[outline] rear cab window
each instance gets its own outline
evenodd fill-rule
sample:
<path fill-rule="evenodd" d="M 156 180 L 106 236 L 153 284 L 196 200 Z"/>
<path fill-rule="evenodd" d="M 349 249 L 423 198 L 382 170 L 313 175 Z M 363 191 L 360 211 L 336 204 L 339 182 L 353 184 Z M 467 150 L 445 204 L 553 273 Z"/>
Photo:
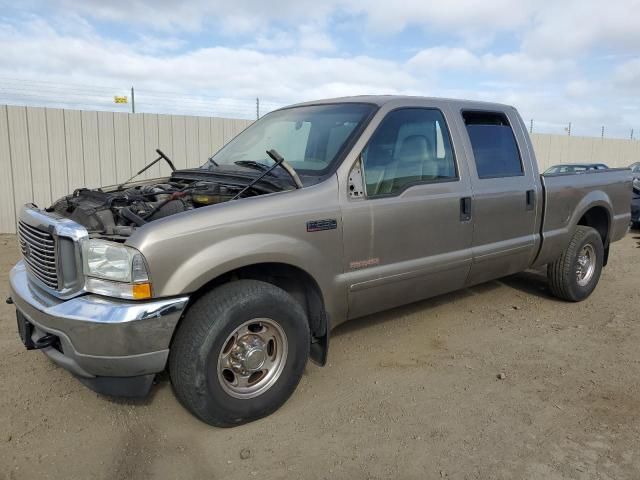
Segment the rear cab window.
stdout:
<path fill-rule="evenodd" d="M 523 176 L 524 172 L 522 161 L 514 133 L 506 115 L 501 112 L 473 111 L 463 111 L 462 115 L 472 148 L 478 177 L 482 179 Z"/>

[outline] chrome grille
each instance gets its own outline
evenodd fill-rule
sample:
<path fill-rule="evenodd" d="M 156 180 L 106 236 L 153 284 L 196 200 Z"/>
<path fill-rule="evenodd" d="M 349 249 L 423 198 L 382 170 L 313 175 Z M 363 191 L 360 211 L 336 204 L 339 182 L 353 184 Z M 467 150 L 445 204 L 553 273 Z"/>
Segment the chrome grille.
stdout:
<path fill-rule="evenodd" d="M 24 259 L 30 272 L 47 286 L 54 289 L 59 288 L 59 280 L 57 268 L 56 247 L 54 237 L 49 233 L 36 228 L 20 220 L 18 224 L 20 248 Z"/>

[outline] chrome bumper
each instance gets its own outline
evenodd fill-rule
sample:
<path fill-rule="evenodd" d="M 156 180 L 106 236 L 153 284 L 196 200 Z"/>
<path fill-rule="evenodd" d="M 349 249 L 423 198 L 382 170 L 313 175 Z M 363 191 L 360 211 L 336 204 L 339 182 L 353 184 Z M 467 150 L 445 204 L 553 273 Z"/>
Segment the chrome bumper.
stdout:
<path fill-rule="evenodd" d="M 47 333 L 59 336 L 61 348 L 47 347 L 42 351 L 55 362 L 79 377 L 88 380 L 98 377 L 133 377 L 154 374 L 164 370 L 167 361 L 170 341 L 176 326 L 188 302 L 188 297 L 171 298 L 144 302 L 121 301 L 94 295 L 84 295 L 64 301 L 50 295 L 30 281 L 24 262 L 20 261 L 10 272 L 11 297 L 17 309 L 34 327 L 34 341 Z"/>

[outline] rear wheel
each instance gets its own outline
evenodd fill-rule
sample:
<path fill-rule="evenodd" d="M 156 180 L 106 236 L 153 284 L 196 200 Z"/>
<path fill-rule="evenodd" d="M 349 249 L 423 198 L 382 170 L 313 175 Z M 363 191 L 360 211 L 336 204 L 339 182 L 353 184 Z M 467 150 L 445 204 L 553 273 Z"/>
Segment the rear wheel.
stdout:
<path fill-rule="evenodd" d="M 586 299 L 594 290 L 599 280 L 603 264 L 604 254 L 604 249 L 601 236 L 595 229 L 585 226 L 578 226 L 568 246 L 559 258 L 548 266 L 547 273 L 551 290 L 556 297 L 575 302 Z"/>
<path fill-rule="evenodd" d="M 175 393 L 183 405 L 200 419 L 212 425 L 226 427 L 241 424 L 266 416 L 280 407 L 294 391 L 301 377 L 308 357 L 310 338 L 306 315 L 300 304 L 285 291 L 268 283 L 252 280 L 239 280 L 219 287 L 200 298 L 189 310 L 177 332 L 170 351 L 170 374 Z"/>

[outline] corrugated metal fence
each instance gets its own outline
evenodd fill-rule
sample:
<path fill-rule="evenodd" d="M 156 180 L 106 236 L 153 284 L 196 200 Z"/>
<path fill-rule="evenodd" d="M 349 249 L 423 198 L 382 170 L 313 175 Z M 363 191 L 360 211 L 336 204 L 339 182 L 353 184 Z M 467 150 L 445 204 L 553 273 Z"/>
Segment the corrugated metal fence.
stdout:
<path fill-rule="evenodd" d="M 93 187 L 116 184 L 125 180 L 157 157 L 156 148 L 162 149 L 174 162 L 177 168 L 195 167 L 199 165 L 248 125 L 250 121 L 233 119 L 150 114 L 137 114 L 68 110 L 34 107 L 0 106 L 0 233 L 15 233 L 16 216 L 23 203 L 33 202 L 40 206 L 48 206 L 56 199 L 82 186 Z M 140 177 L 153 178 L 170 172 L 165 163 L 158 163 Z"/>
<path fill-rule="evenodd" d="M 252 122 L 245 120 L 186 116 L 66 110 L 34 107 L 0 106 L 0 233 L 14 233 L 17 213 L 24 203 L 33 202 L 40 206 L 48 206 L 56 199 L 82 186 L 93 187 L 116 184 L 125 180 L 157 156 L 155 149 L 160 148 L 173 160 L 177 168 L 196 167 Z M 533 134 L 532 138 L 541 171 L 556 163 L 585 162 L 602 162 L 612 166 L 626 166 L 635 161 L 640 161 L 640 141 Z M 169 173 L 168 167 L 161 162 L 147 172 L 140 178 L 153 178 Z"/>
<path fill-rule="evenodd" d="M 611 139 L 595 137 L 578 137 L 563 135 L 539 134 L 531 134 L 537 161 L 542 172 L 551 166 L 562 163 L 604 163 L 611 167 L 626 167 L 635 162 L 640 161 L 640 141 L 627 139 Z"/>

